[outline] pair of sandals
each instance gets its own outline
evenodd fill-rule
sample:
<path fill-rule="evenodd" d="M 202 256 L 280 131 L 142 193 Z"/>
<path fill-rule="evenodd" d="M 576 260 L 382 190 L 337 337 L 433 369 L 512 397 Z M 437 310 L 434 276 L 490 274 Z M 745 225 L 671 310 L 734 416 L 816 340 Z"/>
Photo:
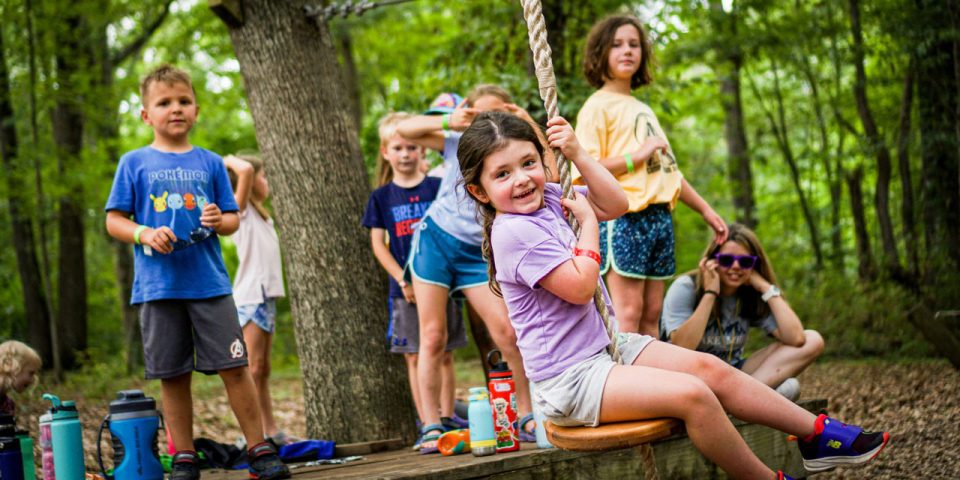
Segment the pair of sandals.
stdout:
<path fill-rule="evenodd" d="M 421 454 L 428 454 L 435 453 L 439 451 L 438 445 L 440 437 L 447 432 L 456 429 L 442 423 L 423 425 L 419 430 L 421 435 L 413 447 L 414 450 L 419 450 Z M 537 427 L 535 421 L 533 431 L 526 431 L 526 425 L 535 419 L 532 413 L 531 413 L 520 418 L 518 422 L 519 430 L 519 438 L 521 442 L 532 443 L 536 442 L 535 430 Z"/>

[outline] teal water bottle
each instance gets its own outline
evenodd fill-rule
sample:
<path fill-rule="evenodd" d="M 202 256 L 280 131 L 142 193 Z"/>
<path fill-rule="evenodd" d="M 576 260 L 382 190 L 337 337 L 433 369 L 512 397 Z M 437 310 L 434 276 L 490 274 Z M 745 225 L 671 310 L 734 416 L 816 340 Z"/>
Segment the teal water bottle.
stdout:
<path fill-rule="evenodd" d="M 49 400 L 52 404 L 52 408 L 45 414 L 40 417 L 41 445 L 43 449 L 43 455 L 42 459 L 44 480 L 71 480 L 84 478 L 85 472 L 81 425 L 79 419 L 77 409 L 73 401 L 61 401 L 56 395 L 44 394 L 42 399 Z"/>
<path fill-rule="evenodd" d="M 470 445 L 471 451 L 474 456 L 485 456 L 495 454 L 497 445 L 492 411 L 486 389 L 482 387 L 474 387 L 470 389 L 468 413 Z"/>

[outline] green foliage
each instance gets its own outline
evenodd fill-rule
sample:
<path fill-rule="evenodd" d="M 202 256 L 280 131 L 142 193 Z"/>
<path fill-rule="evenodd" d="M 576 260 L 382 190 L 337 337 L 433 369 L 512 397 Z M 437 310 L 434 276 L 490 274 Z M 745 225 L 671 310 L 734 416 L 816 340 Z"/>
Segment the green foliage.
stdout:
<path fill-rule="evenodd" d="M 872 147 L 865 143 L 852 92 L 854 81 L 848 7 L 838 2 L 704 1 L 670 0 L 655 3 L 618 0 L 579 2 L 544 0 L 544 13 L 561 27 L 551 32 L 561 113 L 571 120 L 592 90 L 579 73 L 585 33 L 596 20 L 612 12 L 635 12 L 649 27 L 655 50 L 654 84 L 634 93 L 655 110 L 668 135 L 685 177 L 727 221 L 734 219 L 719 82 L 731 71 L 726 58 L 735 47 L 742 53 L 741 91 L 761 238 L 795 309 L 807 326 L 824 332 L 830 356 L 925 355 L 932 353 L 906 319 L 912 298 L 884 276 L 868 284 L 857 279 L 852 214 L 845 185 L 839 198 L 831 197 L 829 184 L 843 181 L 841 171 L 863 166 L 866 216 L 874 251 L 879 244 L 872 198 L 877 179 Z M 27 208 L 39 240 L 51 251 L 49 273 L 56 286 L 58 246 L 56 199 L 75 181 L 84 191 L 91 347 L 83 375 L 111 377 L 117 372 L 96 370 L 122 350 L 119 297 L 115 274 L 113 249 L 105 236 L 103 207 L 120 153 L 151 143 L 152 132 L 139 118 L 138 78 L 160 63 L 170 62 L 192 73 L 201 108 L 192 143 L 224 154 L 258 147 L 240 72 L 226 28 L 202 0 L 173 1 L 168 18 L 137 54 L 114 66 L 112 85 L 96 85 L 102 74 L 91 64 L 81 73 L 79 98 L 88 117 L 80 166 L 59 174 L 50 116 L 63 84 L 56 78 L 53 57 L 67 28 L 61 20 L 68 8 L 83 12 L 91 29 L 88 42 L 99 60 L 136 40 L 167 1 L 98 0 L 33 2 L 33 77 L 26 2 L 0 1 L 4 19 L 4 53 L 10 74 L 16 131 L 20 141 L 16 172 L 0 171 L 0 240 L 13 244 L 7 204 L 12 188 L 28 196 Z M 372 173 L 379 144 L 376 124 L 389 111 L 421 112 L 440 91 L 464 94 L 477 83 L 498 83 L 512 93 L 515 101 L 541 120 L 544 115 L 531 65 L 525 26 L 518 2 L 511 0 L 423 1 L 376 8 L 363 16 L 328 21 L 335 46 L 348 43 L 357 74 L 362 111 L 360 141 L 366 165 Z M 888 149 L 894 149 L 909 54 L 926 52 L 934 38 L 956 38 L 957 31 L 927 31 L 913 1 L 879 0 L 861 5 L 870 103 Z M 27 327 L 14 249 L 0 252 L 0 337 L 23 337 Z M 800 184 L 809 202 L 825 256 L 837 259 L 817 267 L 810 237 L 769 113 L 777 117 L 777 94 L 785 106 L 782 122 L 799 170 Z M 681 204 L 675 212 L 678 273 L 694 268 L 711 235 L 697 214 Z M 275 358 L 278 364 L 294 366 L 298 363 L 288 299 L 280 302 Z M 891 186 L 892 212 L 901 258 L 908 245 L 923 245 L 923 239 L 904 234 L 899 209 L 903 193 L 896 171 Z M 956 283 L 939 279 L 928 287 L 939 308 L 956 307 Z M 907 148 L 915 193 L 921 185 L 920 139 L 915 125 Z M 236 270 L 236 253 L 229 239 L 223 239 L 224 254 L 231 274 Z M 840 233 L 839 250 L 834 252 L 829 242 L 832 232 Z M 42 202 L 34 179 L 36 162 L 44 195 Z"/>

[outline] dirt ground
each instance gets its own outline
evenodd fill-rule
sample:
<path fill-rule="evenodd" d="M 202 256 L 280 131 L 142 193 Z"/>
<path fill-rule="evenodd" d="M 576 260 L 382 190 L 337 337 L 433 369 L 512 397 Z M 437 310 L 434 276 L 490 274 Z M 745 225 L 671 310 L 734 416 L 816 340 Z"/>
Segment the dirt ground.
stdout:
<path fill-rule="evenodd" d="M 902 362 L 872 360 L 868 362 L 825 362 L 815 365 L 800 377 L 803 398 L 826 398 L 829 403 L 829 414 L 844 421 L 875 429 L 886 429 L 892 433 L 892 441 L 881 455 L 867 467 L 841 469 L 816 475 L 817 479 L 864 479 L 960 478 L 960 399 L 960 373 L 945 361 L 929 360 Z M 225 399 L 213 378 L 205 388 L 195 388 L 195 435 L 232 443 L 241 434 Z M 299 378 L 288 375 L 276 381 L 274 386 L 275 410 L 278 423 L 291 434 L 301 437 L 306 432 L 302 401 L 302 387 Z M 95 470 L 96 433 L 109 401 L 86 398 L 79 402 L 87 451 L 86 462 L 88 469 Z M 37 415 L 43 407 L 41 401 L 18 407 L 33 413 L 24 416 L 32 433 L 36 435 Z M 147 392 L 157 396 L 156 384 L 147 384 Z M 109 449 L 108 442 L 104 440 L 105 458 Z"/>

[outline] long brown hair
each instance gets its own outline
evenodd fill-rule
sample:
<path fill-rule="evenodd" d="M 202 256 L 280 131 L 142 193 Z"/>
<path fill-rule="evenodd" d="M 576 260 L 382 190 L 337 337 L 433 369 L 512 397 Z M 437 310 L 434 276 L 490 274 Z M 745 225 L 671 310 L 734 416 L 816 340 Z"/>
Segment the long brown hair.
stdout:
<path fill-rule="evenodd" d="M 263 161 L 258 154 L 247 152 L 237 152 L 234 156 L 251 164 L 254 170 L 254 182 L 257 175 L 264 169 L 264 165 Z M 262 202 L 254 199 L 252 195 L 248 195 L 248 201 L 255 209 L 264 220 L 270 219 L 270 214 Z M 236 193 L 238 182 L 238 177 L 232 169 L 228 169 L 228 173 L 233 191 Z M 252 185 L 251 192 L 252 194 Z"/>
<path fill-rule="evenodd" d="M 460 139 L 457 152 L 464 185 L 473 185 L 481 189 L 480 180 L 485 159 L 506 147 L 511 140 L 528 141 L 534 145 L 542 162 L 543 162 L 544 147 L 534 129 L 529 123 L 512 114 L 500 112 L 484 112 L 476 117 Z M 488 265 L 489 284 L 492 291 L 498 296 L 502 296 L 500 286 L 496 279 L 496 270 L 491 241 L 492 225 L 497 212 L 491 204 L 482 202 L 471 195 L 477 203 L 478 216 L 482 223 L 483 231 L 482 253 Z"/>
<path fill-rule="evenodd" d="M 771 263 L 755 233 L 745 225 L 738 223 L 728 225 L 729 234 L 727 242 L 735 242 L 744 248 L 758 259 L 753 269 L 770 283 L 776 285 L 778 282 Z M 753 320 L 761 319 L 770 314 L 770 309 L 766 302 L 762 301 L 761 294 L 749 284 L 743 284 L 737 290 L 735 296 L 737 300 L 737 314 L 745 318 Z M 698 305 L 704 294 L 704 284 L 702 275 L 699 269 L 686 273 L 695 280 L 696 292 L 695 305 Z M 701 258 L 712 260 L 722 247 L 711 241 Z M 720 316 L 720 302 L 715 302 L 711 318 Z"/>
<path fill-rule="evenodd" d="M 624 25 L 633 25 L 639 33 L 641 44 L 641 58 L 639 67 L 632 77 L 630 85 L 631 89 L 652 83 L 652 75 L 650 70 L 653 60 L 653 51 L 646 32 L 641 23 L 635 16 L 614 15 L 604 18 L 595 24 L 588 35 L 585 45 L 583 64 L 583 72 L 588 82 L 597 89 L 601 88 L 609 79 L 609 56 L 617 30 Z"/>

